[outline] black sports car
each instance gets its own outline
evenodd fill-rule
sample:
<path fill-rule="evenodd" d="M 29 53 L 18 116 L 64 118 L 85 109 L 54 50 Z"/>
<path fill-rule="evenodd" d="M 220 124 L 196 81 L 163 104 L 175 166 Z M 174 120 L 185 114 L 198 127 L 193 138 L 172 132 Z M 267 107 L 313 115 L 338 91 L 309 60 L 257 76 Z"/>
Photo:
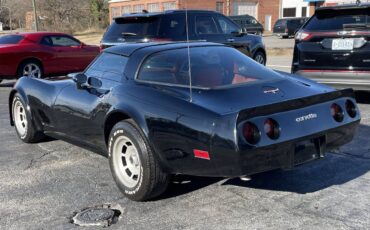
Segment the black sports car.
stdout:
<path fill-rule="evenodd" d="M 300 77 L 267 69 L 235 49 L 220 44 L 206 43 L 145 43 L 111 47 L 105 50 L 85 71 L 70 78 L 52 81 L 43 79 L 20 78 L 10 94 L 9 103 L 11 121 L 20 139 L 27 143 L 39 141 L 46 135 L 72 143 L 107 155 L 113 176 L 118 186 L 127 197 L 134 200 L 146 200 L 159 195 L 165 190 L 171 174 L 184 174 L 208 176 L 237 177 L 280 168 L 289 168 L 324 156 L 325 152 L 351 141 L 360 120 L 360 114 L 351 90 L 337 91 L 331 88 Z"/>

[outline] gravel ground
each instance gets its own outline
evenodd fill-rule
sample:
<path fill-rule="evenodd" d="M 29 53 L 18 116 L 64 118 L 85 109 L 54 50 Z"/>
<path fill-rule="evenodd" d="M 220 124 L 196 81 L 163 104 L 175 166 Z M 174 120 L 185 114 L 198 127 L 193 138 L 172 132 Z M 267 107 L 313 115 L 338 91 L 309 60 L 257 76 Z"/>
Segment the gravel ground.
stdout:
<path fill-rule="evenodd" d="M 363 118 L 357 134 L 353 142 L 345 146 L 336 154 L 330 153 L 322 160 L 307 164 L 290 171 L 275 171 L 254 175 L 250 181 L 242 181 L 238 179 L 206 178 L 182 176 L 175 177 L 168 190 L 164 195 L 155 201 L 139 203 L 127 200 L 118 190 L 111 176 L 107 159 L 101 156 L 61 141 L 52 141 L 36 144 L 24 144 L 16 136 L 14 129 L 9 126 L 7 99 L 10 89 L 5 82 L 0 88 L 0 229 L 71 229 L 79 228 L 69 222 L 74 212 L 87 207 L 108 203 L 120 205 L 124 209 L 118 224 L 111 225 L 110 229 L 370 229 L 370 223 L 370 115 L 369 94 L 358 95 Z M 289 57 L 285 61 L 278 57 L 274 57 L 270 62 L 288 66 Z"/>

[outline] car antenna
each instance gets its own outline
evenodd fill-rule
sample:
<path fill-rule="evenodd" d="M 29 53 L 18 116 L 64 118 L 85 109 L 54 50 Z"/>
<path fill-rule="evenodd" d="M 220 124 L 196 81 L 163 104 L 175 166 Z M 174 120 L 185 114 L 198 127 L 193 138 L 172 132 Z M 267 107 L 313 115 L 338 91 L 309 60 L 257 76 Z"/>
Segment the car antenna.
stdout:
<path fill-rule="evenodd" d="M 191 64 L 190 49 L 189 34 L 188 17 L 188 13 L 187 0 L 185 2 L 185 7 L 186 31 L 186 37 L 187 47 L 188 63 L 189 81 L 189 90 L 190 102 L 194 101 L 193 100 L 192 93 L 192 77 Z"/>

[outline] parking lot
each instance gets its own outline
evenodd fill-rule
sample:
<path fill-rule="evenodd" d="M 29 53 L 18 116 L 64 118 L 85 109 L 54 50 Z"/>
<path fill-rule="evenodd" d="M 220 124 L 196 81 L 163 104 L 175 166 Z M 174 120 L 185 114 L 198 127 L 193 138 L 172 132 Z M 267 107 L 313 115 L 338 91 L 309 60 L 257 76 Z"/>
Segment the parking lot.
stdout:
<path fill-rule="evenodd" d="M 77 228 L 69 222 L 73 213 L 84 208 L 107 203 L 120 205 L 124 209 L 119 222 L 109 228 L 114 229 L 289 229 L 368 229 L 370 225 L 370 103 L 367 99 L 369 94 L 359 94 L 362 121 L 354 141 L 334 153 L 328 153 L 324 159 L 298 167 L 290 171 L 275 171 L 254 175 L 250 181 L 243 181 L 239 179 L 207 178 L 183 176 L 174 177 L 168 191 L 156 200 L 142 203 L 130 201 L 121 194 L 113 181 L 106 158 L 88 151 L 57 140 L 31 145 L 23 144 L 17 137 L 13 127 L 9 126 L 8 105 L 7 99 L 12 83 L 8 81 L 0 86 L 0 226 L 4 229 L 64 229 Z M 273 68 L 289 71 L 290 55 L 269 57 L 268 65 Z"/>

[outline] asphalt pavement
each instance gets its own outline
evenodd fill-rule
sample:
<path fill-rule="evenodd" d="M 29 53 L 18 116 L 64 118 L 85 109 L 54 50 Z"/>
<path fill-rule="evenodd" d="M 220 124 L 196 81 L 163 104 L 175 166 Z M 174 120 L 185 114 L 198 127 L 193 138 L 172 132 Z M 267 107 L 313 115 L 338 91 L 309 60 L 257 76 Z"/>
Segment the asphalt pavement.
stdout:
<path fill-rule="evenodd" d="M 118 222 L 109 229 L 293 229 L 370 229 L 370 99 L 369 94 L 365 93 L 359 95 L 362 120 L 355 139 L 335 153 L 328 153 L 324 159 L 300 166 L 290 171 L 279 170 L 253 175 L 250 181 L 243 181 L 238 178 L 234 179 L 176 176 L 165 194 L 154 201 L 146 202 L 133 202 L 125 198 L 116 187 L 111 175 L 107 159 L 101 156 L 58 140 L 35 144 L 24 144 L 17 138 L 14 128 L 9 126 L 8 104 L 7 99 L 11 84 L 6 82 L 0 86 L 0 229 L 67 229 L 82 228 L 70 223 L 71 217 L 75 212 L 91 206 L 106 204 L 120 205 L 123 211 Z M 272 57 L 269 63 L 274 63 L 289 66 L 288 57 L 285 61 L 278 57 Z"/>

